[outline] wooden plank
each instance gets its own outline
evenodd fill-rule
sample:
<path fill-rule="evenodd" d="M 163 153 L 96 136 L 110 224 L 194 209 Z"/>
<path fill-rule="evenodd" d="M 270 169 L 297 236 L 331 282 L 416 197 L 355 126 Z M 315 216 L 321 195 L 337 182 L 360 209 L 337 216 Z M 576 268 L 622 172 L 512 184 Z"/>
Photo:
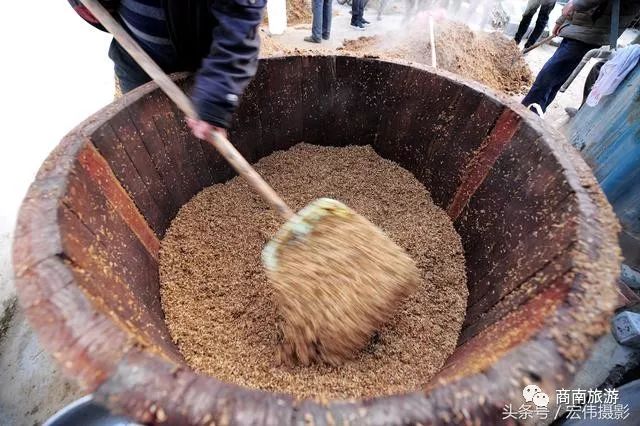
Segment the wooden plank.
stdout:
<path fill-rule="evenodd" d="M 464 171 L 464 175 L 462 181 L 455 194 L 448 209 L 448 213 L 452 220 L 456 220 L 471 197 L 480 186 L 503 151 L 513 138 L 519 126 L 520 118 L 516 114 L 509 110 L 505 110 L 501 115 L 491 133 L 482 145 L 477 153 Z"/>
<path fill-rule="evenodd" d="M 111 250 L 103 245 L 76 214 L 67 208 L 62 208 L 59 215 L 60 226 L 63 231 L 64 254 L 74 263 L 73 271 L 76 285 L 82 289 L 97 310 L 104 313 L 117 323 L 121 328 L 145 345 L 158 347 L 168 354 L 176 351 L 162 318 L 153 307 L 149 305 L 144 296 L 126 274 Z"/>
<path fill-rule="evenodd" d="M 113 375 L 96 391 L 95 396 L 98 401 L 119 411 L 125 412 L 146 424 L 213 425 L 228 425 L 243 424 L 291 426 L 298 423 L 293 421 L 294 400 L 291 396 L 249 389 L 221 382 L 211 377 L 197 374 L 191 370 L 174 364 L 163 362 L 147 352 L 139 350 L 132 350 L 123 357 Z M 144 394 L 145 398 L 139 398 L 139 394 Z M 136 374 L 132 375 L 131 370 L 135 370 Z"/>
<path fill-rule="evenodd" d="M 445 209 L 449 206 L 462 180 L 462 171 L 466 169 L 484 140 L 494 128 L 499 117 L 504 110 L 504 106 L 497 102 L 464 86 L 455 106 L 455 114 L 435 127 L 434 137 L 429 147 L 424 169 L 425 170 L 424 181 L 430 189 L 431 195 L 436 204 Z"/>
<path fill-rule="evenodd" d="M 99 154 L 93 145 L 87 144 L 78 154 L 78 161 L 80 166 L 84 168 L 86 175 L 97 188 L 100 188 L 101 193 L 105 196 L 109 203 L 127 225 L 133 232 L 144 246 L 152 257 L 157 261 L 160 247 L 160 243 L 157 237 L 117 179 L 104 158 Z"/>
<path fill-rule="evenodd" d="M 565 232 L 547 235 L 548 240 L 557 239 L 553 244 L 543 244 L 545 232 L 557 231 L 571 222 L 573 214 L 566 210 L 572 203 L 563 203 L 572 192 L 561 174 L 558 163 L 549 151 L 526 137 L 530 131 L 523 129 L 495 164 L 490 174 L 473 196 L 464 212 L 456 223 L 456 228 L 462 237 L 467 263 L 469 295 L 469 306 L 473 306 L 488 293 L 502 294 L 500 288 L 508 284 L 504 280 L 511 278 L 520 278 L 542 267 L 546 256 L 535 256 L 536 251 L 545 249 L 548 256 L 553 256 L 572 242 L 575 229 L 570 226 L 561 229 Z M 539 235 L 539 239 L 532 239 L 530 235 Z"/>
<path fill-rule="evenodd" d="M 111 169 L 122 185 L 128 192 L 138 208 L 151 226 L 158 235 L 162 235 L 167 225 L 167 218 L 159 208 L 129 157 L 123 145 L 109 125 L 105 124 L 96 130 L 91 136 L 91 141 L 109 164 Z"/>
<path fill-rule="evenodd" d="M 183 196 L 188 197 L 187 201 L 196 194 L 203 188 L 199 181 L 199 173 L 196 168 L 189 148 L 185 141 L 184 134 L 178 126 L 176 117 L 168 102 L 167 102 L 163 110 L 156 113 L 153 117 L 156 129 L 165 145 L 167 152 L 173 159 L 173 163 L 176 167 L 175 171 L 182 183 L 183 187 L 186 192 Z"/>
<path fill-rule="evenodd" d="M 159 318 L 163 318 L 159 297 L 158 265 L 156 260 L 149 252 L 98 189 L 92 185 L 87 173 L 81 167 L 77 167 L 69 176 L 68 188 L 67 193 L 62 201 L 66 207 L 82 221 L 91 235 L 85 235 L 88 245 L 86 249 L 93 248 L 103 256 L 100 260 L 122 278 L 123 282 L 127 284 L 142 304 Z M 72 230 L 77 232 L 84 231 L 76 226 Z"/>
<path fill-rule="evenodd" d="M 258 102 L 270 103 L 270 99 L 261 92 L 266 84 L 266 75 L 262 72 L 262 78 L 258 81 L 254 81 L 245 92 L 241 99 L 240 104 L 234 115 L 229 131 L 229 139 L 240 153 L 244 155 L 250 162 L 255 161 L 259 154 L 255 151 L 255 146 L 262 146 L 262 109 L 269 107 Z M 219 164 L 215 167 L 224 171 Z M 223 159 L 217 158 L 218 163 Z M 216 156 L 220 157 L 218 153 L 214 152 Z"/>
<path fill-rule="evenodd" d="M 179 207 L 172 198 L 161 174 L 157 169 L 141 138 L 141 135 L 127 110 L 123 110 L 114 115 L 109 121 L 111 128 L 124 147 L 131 161 L 147 188 L 149 193 L 162 213 L 165 220 L 162 224 L 159 236 L 163 235 L 164 231 L 170 222 L 170 218 L 174 217 Z"/>
<path fill-rule="evenodd" d="M 386 74 L 381 74 L 381 78 L 386 80 L 386 88 L 383 94 L 383 100 L 379 111 L 384 120 L 380 120 L 374 148 L 382 157 L 396 162 L 413 173 L 420 181 L 424 173 L 422 165 L 423 154 L 431 140 L 428 125 L 420 126 L 413 121 L 429 123 L 433 122 L 440 109 L 435 105 L 438 95 L 443 89 L 443 82 L 441 78 L 419 69 L 400 67 L 394 64 L 387 64 Z"/>
<path fill-rule="evenodd" d="M 302 65 L 301 59 L 295 56 L 270 59 L 269 67 L 259 70 L 258 83 L 259 91 L 256 91 L 256 99 L 259 110 L 259 116 L 262 133 L 261 144 L 253 143 L 246 147 L 248 161 L 254 162 L 276 150 L 285 150 L 303 140 L 303 132 L 302 85 L 301 73 Z"/>
<path fill-rule="evenodd" d="M 57 177 L 50 179 L 40 179 L 33 183 L 21 205 L 14 234 L 13 255 L 13 269 L 17 278 L 24 274 L 27 270 L 40 262 L 53 256 L 59 255 L 62 251 L 61 237 L 57 225 L 57 212 L 59 204 L 59 199 L 64 194 L 66 181 L 65 177 Z"/>
<path fill-rule="evenodd" d="M 64 370 L 65 374 L 76 379 L 83 388 L 90 391 L 107 378 L 112 366 L 133 342 L 130 338 L 92 306 L 81 291 L 75 286 L 74 277 L 69 266 L 59 257 L 53 256 L 25 270 L 24 274 L 16 279 L 16 287 L 30 324 L 37 332 L 39 341 Z"/>
<path fill-rule="evenodd" d="M 485 328 L 473 338 L 460 345 L 448 360 L 445 367 L 436 375 L 435 380 L 449 381 L 485 371 L 492 366 L 509 351 L 526 342 L 542 329 L 547 321 L 561 305 L 564 298 L 569 290 L 569 286 L 551 286 L 518 308 L 510 312 L 501 319 Z"/>
<path fill-rule="evenodd" d="M 560 211 L 548 213 L 552 215 L 559 215 L 557 219 L 541 225 L 534 230 L 524 230 L 522 235 L 514 236 L 505 247 L 503 252 L 491 253 L 493 268 L 489 270 L 485 276 L 478 278 L 475 284 L 476 291 L 473 298 L 468 300 L 467 315 L 470 321 L 485 312 L 506 295 L 520 286 L 522 282 L 528 279 L 542 268 L 546 268 L 549 263 L 561 264 L 562 258 L 569 256 L 568 250 L 576 241 L 576 228 L 575 214 L 566 207 L 574 205 L 575 200 L 567 199 L 565 204 L 558 207 Z"/>
<path fill-rule="evenodd" d="M 301 61 L 301 75 L 315 77 L 304 79 L 302 85 L 302 97 L 301 108 L 304 114 L 303 119 L 303 140 L 309 143 L 322 145 L 330 142 L 333 137 L 334 125 L 337 113 L 334 104 L 334 100 L 336 88 L 336 69 L 335 56 L 302 56 Z"/>
<path fill-rule="evenodd" d="M 508 286 L 499 289 L 495 294 L 490 293 L 480 300 L 478 304 L 469 307 L 463 325 L 458 344 L 462 344 L 512 312 L 518 311 L 522 305 L 526 304 L 537 295 L 552 287 L 568 288 L 573 278 L 571 271 L 573 264 L 570 246 L 544 265 L 539 271 L 522 281 L 507 282 Z"/>
<path fill-rule="evenodd" d="M 175 119 L 175 124 L 178 130 L 178 141 L 184 145 L 186 158 L 190 161 L 195 173 L 201 188 L 207 187 L 213 184 L 214 180 L 209 168 L 203 149 L 202 144 L 207 143 L 206 141 L 202 141 L 194 136 L 188 126 L 184 114 L 175 104 L 171 104 Z"/>
<path fill-rule="evenodd" d="M 388 82 L 385 78 L 387 74 L 388 65 L 371 59 L 339 56 L 335 58 L 335 85 L 332 94 L 333 121 L 326 121 L 323 126 L 331 126 L 332 133 L 327 142 L 337 146 L 356 145 L 373 145 L 377 137 L 379 125 L 382 119 L 380 112 L 385 86 Z"/>
<path fill-rule="evenodd" d="M 176 206 L 183 206 L 192 196 L 192 189 L 184 182 L 180 172 L 180 167 L 177 163 L 172 149 L 157 128 L 155 118 L 168 104 L 168 100 L 158 93 L 154 92 L 138 102 L 130 105 L 127 109 L 133 122 L 140 134 L 143 143 L 173 200 Z"/>

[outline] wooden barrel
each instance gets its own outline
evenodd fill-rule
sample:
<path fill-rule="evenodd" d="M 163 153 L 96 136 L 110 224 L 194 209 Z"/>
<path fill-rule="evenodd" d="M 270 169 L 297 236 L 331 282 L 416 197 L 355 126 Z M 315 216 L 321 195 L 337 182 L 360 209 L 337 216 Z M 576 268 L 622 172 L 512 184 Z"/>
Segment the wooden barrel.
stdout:
<path fill-rule="evenodd" d="M 464 243 L 469 289 L 468 307 L 458 346 L 436 377 L 416 392 L 361 401 L 296 401 L 292 397 L 227 384 L 189 369 L 169 336 L 159 299 L 158 262 L 159 242 L 180 207 L 206 186 L 232 178 L 233 172 L 209 145 L 192 138 L 175 106 L 152 84 L 144 85 L 91 117 L 68 134 L 43 165 L 22 206 L 14 246 L 14 264 L 20 301 L 45 348 L 74 380 L 113 410 L 152 424 L 364 424 L 373 425 L 501 422 L 505 403 L 521 406 L 523 386 L 535 383 L 550 395 L 568 383 L 598 337 L 606 331 L 615 300 L 614 284 L 619 270 L 618 225 L 596 182 L 574 149 L 533 115 L 505 97 L 441 71 L 400 63 L 342 56 L 295 56 L 264 60 L 243 99 L 229 135 L 250 162 L 300 142 L 337 145 L 369 144 L 382 156 L 410 170 L 429 190 L 437 203 L 449 213 Z M 191 85 L 188 75 L 174 76 L 183 87 Z"/>

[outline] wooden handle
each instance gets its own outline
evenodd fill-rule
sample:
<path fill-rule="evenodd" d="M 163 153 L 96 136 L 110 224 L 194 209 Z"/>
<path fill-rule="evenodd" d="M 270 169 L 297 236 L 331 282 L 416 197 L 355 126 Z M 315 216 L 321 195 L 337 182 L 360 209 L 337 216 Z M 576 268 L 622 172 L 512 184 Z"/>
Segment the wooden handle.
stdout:
<path fill-rule="evenodd" d="M 522 53 L 523 55 L 535 49 L 540 46 L 549 42 L 554 38 L 557 36 L 552 35 L 542 40 L 523 50 Z"/>
<path fill-rule="evenodd" d="M 209 134 L 208 140 L 216 149 L 243 178 L 247 180 L 251 187 L 275 210 L 287 221 L 295 214 L 272 188 L 255 170 L 228 140 L 219 131 L 214 131 Z"/>
<path fill-rule="evenodd" d="M 80 0 L 93 15 L 113 36 L 118 42 L 153 80 L 176 104 L 189 118 L 198 119 L 198 116 L 192 103 L 182 90 L 177 86 L 155 62 L 122 27 L 102 5 L 96 0 Z M 220 132 L 214 131 L 206 138 L 240 175 L 245 178 L 258 194 L 287 221 L 295 214 L 279 196 L 224 136 Z"/>

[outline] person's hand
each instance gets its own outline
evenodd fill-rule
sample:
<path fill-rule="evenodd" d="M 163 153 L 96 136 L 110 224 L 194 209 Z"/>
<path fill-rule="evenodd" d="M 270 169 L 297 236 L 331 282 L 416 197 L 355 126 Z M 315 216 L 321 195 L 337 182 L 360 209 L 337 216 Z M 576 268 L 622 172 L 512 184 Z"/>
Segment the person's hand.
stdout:
<path fill-rule="evenodd" d="M 227 135 L 226 129 L 219 127 L 213 125 L 205 121 L 189 118 L 187 118 L 187 123 L 192 132 L 197 138 L 205 140 L 207 139 L 207 135 L 213 131 L 217 131 L 223 134 L 226 139 Z"/>
<path fill-rule="evenodd" d="M 561 28 L 562 28 L 562 25 L 558 23 L 556 23 L 552 31 L 552 35 L 554 36 L 558 36 L 559 33 Z"/>
<path fill-rule="evenodd" d="M 562 15 L 566 17 L 570 17 L 574 12 L 575 11 L 575 7 L 572 1 L 570 1 L 563 7 L 562 11 Z"/>

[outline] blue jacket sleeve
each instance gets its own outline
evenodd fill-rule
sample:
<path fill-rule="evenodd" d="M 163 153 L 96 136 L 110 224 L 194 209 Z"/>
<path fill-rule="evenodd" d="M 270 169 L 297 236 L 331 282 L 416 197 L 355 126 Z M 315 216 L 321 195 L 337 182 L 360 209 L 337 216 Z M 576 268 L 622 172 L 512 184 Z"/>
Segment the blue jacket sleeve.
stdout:
<path fill-rule="evenodd" d="M 211 7 L 211 12 L 217 23 L 213 30 L 213 39 L 209 55 L 203 59 L 200 70 L 196 74 L 195 83 L 192 93 L 192 100 L 201 119 L 219 127 L 228 127 L 232 116 L 246 87 L 257 71 L 260 40 L 257 29 L 262 20 L 263 12 L 266 0 L 215 0 Z"/>

